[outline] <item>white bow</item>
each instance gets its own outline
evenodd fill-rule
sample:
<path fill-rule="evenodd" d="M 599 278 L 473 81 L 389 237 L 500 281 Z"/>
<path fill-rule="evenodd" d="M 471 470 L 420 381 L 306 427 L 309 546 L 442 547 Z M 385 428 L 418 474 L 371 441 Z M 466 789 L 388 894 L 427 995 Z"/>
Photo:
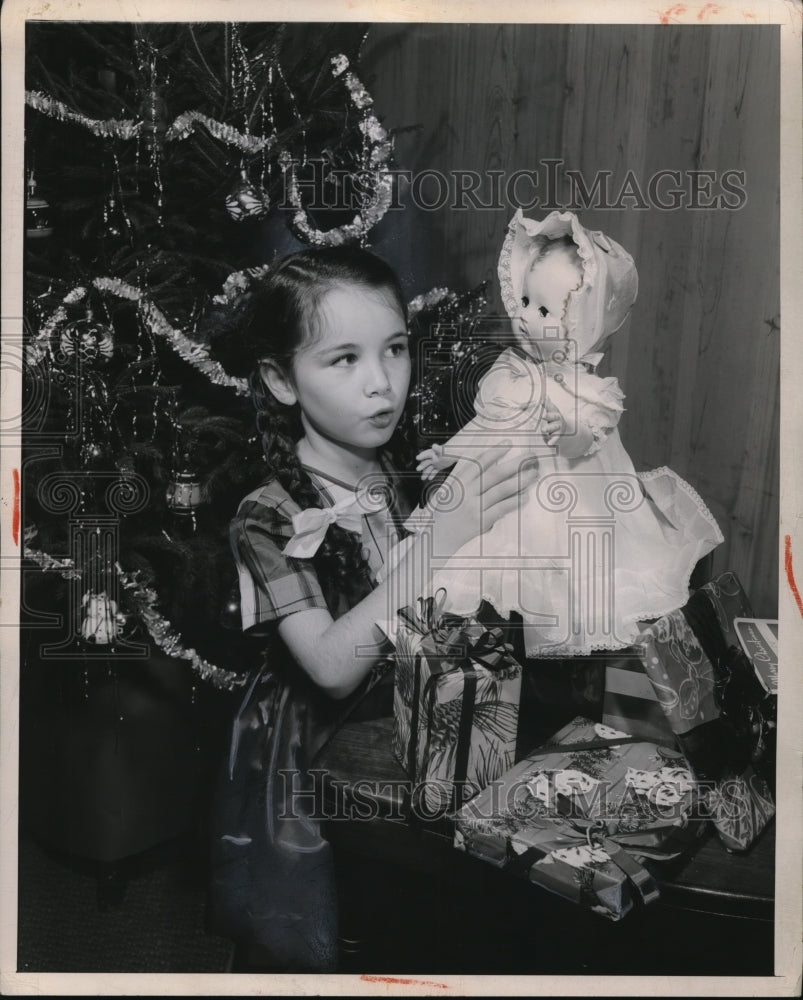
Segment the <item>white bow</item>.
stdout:
<path fill-rule="evenodd" d="M 311 558 L 317 551 L 330 524 L 337 523 L 347 530 L 359 533 L 362 527 L 362 515 L 367 512 L 364 498 L 359 495 L 339 500 L 334 506 L 326 508 L 309 508 L 292 516 L 293 529 L 295 533 L 283 550 L 284 555 L 295 558 Z"/>

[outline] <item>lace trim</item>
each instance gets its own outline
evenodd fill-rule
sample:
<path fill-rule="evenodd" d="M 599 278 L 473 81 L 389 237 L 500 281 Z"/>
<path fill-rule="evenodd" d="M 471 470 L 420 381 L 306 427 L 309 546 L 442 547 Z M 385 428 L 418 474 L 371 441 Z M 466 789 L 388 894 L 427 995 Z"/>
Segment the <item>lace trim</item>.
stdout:
<path fill-rule="evenodd" d="M 581 262 L 583 278 L 580 288 L 593 287 L 597 276 L 596 262 L 592 244 L 593 235 L 584 228 L 574 213 L 554 211 L 550 213 L 539 223 L 534 220 L 526 220 L 520 207 L 509 224 L 500 254 L 497 270 L 502 300 L 508 315 L 512 317 L 517 316 L 521 308 L 520 295 L 513 286 L 511 262 L 520 230 L 524 230 L 528 239 L 543 232 L 546 223 L 558 221 L 569 226 L 566 235 L 570 235 L 577 249 Z M 531 222 L 534 230 L 530 233 L 526 222 Z M 520 249 L 523 254 L 525 250 L 523 245 Z M 572 294 L 569 309 L 571 309 Z"/>
<path fill-rule="evenodd" d="M 500 284 L 500 290 L 503 303 L 508 314 L 511 318 L 518 314 L 520 308 L 518 299 L 513 288 L 510 264 L 513 245 L 515 241 L 518 220 L 521 213 L 520 208 L 509 224 L 500 254 L 497 271 Z"/>
<path fill-rule="evenodd" d="M 638 478 L 645 483 L 664 475 L 670 476 L 680 487 L 694 503 L 698 511 L 715 530 L 717 540 L 716 544 L 724 543 L 724 536 L 716 520 L 699 493 L 685 480 L 667 466 L 662 466 L 655 469 L 637 473 Z"/>

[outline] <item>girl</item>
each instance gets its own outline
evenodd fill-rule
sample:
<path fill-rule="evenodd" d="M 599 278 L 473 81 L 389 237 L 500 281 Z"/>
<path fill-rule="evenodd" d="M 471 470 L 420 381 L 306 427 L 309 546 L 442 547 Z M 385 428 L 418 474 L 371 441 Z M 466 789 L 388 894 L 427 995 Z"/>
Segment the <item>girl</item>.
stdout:
<path fill-rule="evenodd" d="M 234 322 L 212 342 L 212 353 L 232 375 L 250 374 L 269 473 L 265 482 L 242 501 L 229 531 L 239 574 L 243 629 L 266 638 L 265 664 L 255 676 L 236 723 L 228 774 L 222 785 L 215 817 L 212 900 L 218 923 L 230 933 L 257 942 L 275 970 L 332 971 L 336 966 L 336 906 L 329 849 L 314 821 L 309 764 L 350 706 L 364 693 L 383 653 L 383 637 L 376 625 L 422 592 L 421 553 L 412 537 L 390 567 L 390 547 L 407 534 L 401 523 L 410 510 L 399 471 L 412 464 L 411 432 L 406 407 L 410 370 L 406 308 L 398 281 L 388 266 L 362 249 L 343 247 L 301 251 L 280 261 L 242 303 Z M 479 530 L 480 522 L 464 515 L 471 509 L 489 525 L 515 508 L 514 465 L 497 448 L 478 462 L 455 469 L 464 493 L 463 517 L 424 510 L 439 546 L 453 554 Z"/>
<path fill-rule="evenodd" d="M 552 212 L 539 224 L 516 211 L 501 252 L 498 269 L 504 305 L 513 322 L 516 346 L 503 352 L 478 387 L 474 419 L 443 447 L 436 446 L 419 454 L 419 469 L 426 478 L 500 435 L 513 439 L 521 457 L 538 455 L 538 481 L 522 492 L 519 511 L 497 522 L 490 532 L 446 561 L 434 584 L 446 588 L 448 610 L 470 614 L 485 597 L 501 615 L 513 611 L 521 615 L 527 656 L 570 656 L 631 645 L 643 619 L 656 618 L 687 603 L 690 576 L 696 562 L 724 539 L 712 515 L 691 486 L 666 467 L 637 475 L 617 432 L 624 397 L 616 379 L 593 375 L 605 342 L 624 322 L 637 296 L 637 274 L 632 258 L 614 241 L 584 228 L 572 212 Z"/>

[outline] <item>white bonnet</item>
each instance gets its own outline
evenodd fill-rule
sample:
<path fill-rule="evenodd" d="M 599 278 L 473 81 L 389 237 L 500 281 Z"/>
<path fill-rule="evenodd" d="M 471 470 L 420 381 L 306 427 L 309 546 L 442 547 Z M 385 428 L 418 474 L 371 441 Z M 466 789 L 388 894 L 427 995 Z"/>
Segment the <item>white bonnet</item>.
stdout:
<path fill-rule="evenodd" d="M 576 341 L 579 355 L 584 355 L 602 346 L 607 338 L 623 324 L 636 299 L 638 287 L 637 271 L 632 257 L 615 241 L 598 232 L 588 230 L 582 226 L 574 213 L 554 211 L 539 222 L 525 217 L 519 208 L 510 223 L 499 259 L 498 270 L 503 304 L 509 316 L 514 317 L 521 313 L 524 280 L 536 246 L 533 237 L 542 236 L 553 239 L 568 235 L 576 245 L 583 269 L 583 279 L 580 288 L 570 294 L 566 317 L 567 337 Z"/>

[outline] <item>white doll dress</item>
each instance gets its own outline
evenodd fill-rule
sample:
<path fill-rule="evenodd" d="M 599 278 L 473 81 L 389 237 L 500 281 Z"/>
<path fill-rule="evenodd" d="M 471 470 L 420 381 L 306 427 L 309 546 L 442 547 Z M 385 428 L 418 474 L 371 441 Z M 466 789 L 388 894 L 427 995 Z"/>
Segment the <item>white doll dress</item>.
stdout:
<path fill-rule="evenodd" d="M 541 366 L 510 351 L 504 353 L 481 382 L 475 403 L 477 422 L 489 435 L 476 434 L 477 447 L 487 448 L 493 433 L 511 441 L 520 461 L 538 461 L 537 480 L 525 489 L 518 510 L 498 520 L 489 531 L 466 544 L 435 572 L 432 586 L 446 589 L 445 609 L 461 615 L 474 612 L 484 597 L 505 617 L 514 611 L 521 615 L 527 656 L 570 656 L 630 646 L 640 630 L 638 622 L 660 616 L 687 603 L 690 576 L 697 561 L 724 539 L 714 518 L 693 487 L 666 467 L 637 475 L 616 428 L 624 399 L 616 379 L 590 375 L 582 365 Z M 568 460 L 546 445 L 539 427 L 542 405 L 532 405 L 537 386 L 567 418 L 573 410 L 595 437 L 589 454 Z M 574 367 L 574 387 L 565 372 Z"/>

